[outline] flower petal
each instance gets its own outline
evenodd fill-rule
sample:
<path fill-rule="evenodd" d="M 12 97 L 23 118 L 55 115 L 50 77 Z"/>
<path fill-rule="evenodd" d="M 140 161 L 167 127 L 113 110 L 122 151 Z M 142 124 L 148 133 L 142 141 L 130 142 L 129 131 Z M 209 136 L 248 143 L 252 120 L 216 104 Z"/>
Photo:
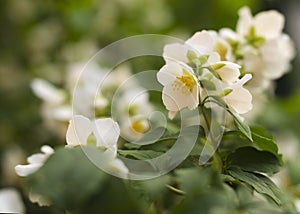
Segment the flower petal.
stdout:
<path fill-rule="evenodd" d="M 176 78 L 176 76 L 181 76 L 182 72 L 182 67 L 176 63 L 171 62 L 169 63 L 168 63 L 161 68 L 157 74 L 157 78 L 159 82 L 163 85 L 166 85 L 172 83 Z"/>
<path fill-rule="evenodd" d="M 274 10 L 269 10 L 271 11 L 262 12 L 257 14 L 254 18 L 253 22 L 257 34 L 266 38 L 274 38 L 280 35 L 283 29 L 284 23 L 284 19 L 283 15 L 278 12 Z"/>
<path fill-rule="evenodd" d="M 174 62 L 178 61 L 183 62 L 188 62 L 187 54 L 188 50 L 188 47 L 185 45 L 177 43 L 173 43 L 175 44 L 170 44 L 165 46 L 164 49 L 163 56 L 166 62 Z"/>
<path fill-rule="evenodd" d="M 25 206 L 22 200 L 21 196 L 17 190 L 13 188 L 4 188 L 0 190 L 0 213 L 15 213 L 24 214 L 25 212 Z"/>
<path fill-rule="evenodd" d="M 67 131 L 66 138 L 67 144 L 70 146 L 82 145 L 86 145 L 87 141 L 88 138 L 92 131 L 92 124 L 89 119 L 81 115 L 75 115 L 70 121 L 70 123 Z"/>
<path fill-rule="evenodd" d="M 175 112 L 179 111 L 184 108 L 187 107 L 192 110 L 193 109 L 194 109 L 198 106 L 199 102 L 198 97 L 198 87 L 199 86 L 195 85 L 191 92 L 185 85 L 182 84 L 181 86 L 179 85 L 177 89 L 174 89 L 174 86 L 171 84 L 169 84 L 164 87 L 163 92 L 162 98 L 164 104 L 169 111 Z M 177 83 L 180 84 L 179 82 Z"/>
<path fill-rule="evenodd" d="M 15 170 L 18 175 L 24 177 L 29 175 L 37 171 L 43 164 L 44 163 L 32 163 L 34 164 L 24 165 L 19 165 L 15 166 Z"/>
<path fill-rule="evenodd" d="M 250 10 L 249 7 L 242 7 L 239 11 L 239 19 L 237 23 L 237 30 L 238 34 L 242 35 L 246 35 L 248 34 L 250 29 L 252 25 L 252 22 L 253 18 Z"/>
<path fill-rule="evenodd" d="M 109 148 L 113 149 L 113 152 L 116 152 L 114 151 L 116 148 L 117 142 L 120 134 L 120 130 L 119 125 L 110 118 L 104 118 L 102 119 L 98 119 L 94 122 L 93 126 L 93 130 L 96 137 L 97 142 L 97 146 L 103 146 L 109 149 Z"/>
<path fill-rule="evenodd" d="M 252 96 L 250 92 L 246 89 L 242 87 L 234 89 L 233 90 L 233 91 L 224 97 L 224 100 L 227 104 L 229 106 L 237 112 L 238 114 L 242 114 L 246 113 L 252 109 Z"/>
<path fill-rule="evenodd" d="M 214 39 L 212 37 L 209 32 L 205 31 L 200 31 L 202 32 L 196 32 L 191 38 L 186 41 L 186 44 L 195 49 L 200 53 L 198 54 L 208 54 L 212 52 L 213 52 Z"/>
<path fill-rule="evenodd" d="M 227 61 L 221 61 L 219 62 L 225 65 L 219 69 L 218 69 L 215 71 L 219 74 L 223 81 L 225 81 L 227 83 L 232 83 L 239 80 L 238 77 L 239 79 L 240 74 L 240 70 L 239 70 L 241 66 L 235 63 L 234 63 Z"/>

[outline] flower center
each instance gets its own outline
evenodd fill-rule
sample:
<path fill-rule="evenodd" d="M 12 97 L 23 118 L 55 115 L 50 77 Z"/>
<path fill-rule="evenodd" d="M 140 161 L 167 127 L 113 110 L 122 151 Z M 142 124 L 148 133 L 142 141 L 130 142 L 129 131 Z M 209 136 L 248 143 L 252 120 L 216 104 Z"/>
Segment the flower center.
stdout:
<path fill-rule="evenodd" d="M 134 121 L 131 125 L 133 130 L 139 133 L 146 133 L 149 129 L 149 125 L 147 121 L 141 120 L 136 120 L 138 121 Z"/>
<path fill-rule="evenodd" d="M 193 88 L 196 84 L 196 82 L 193 77 L 189 72 L 184 70 L 183 73 L 185 74 L 181 76 L 177 76 L 176 79 L 178 80 L 187 87 L 189 91 L 192 91 Z"/>
<path fill-rule="evenodd" d="M 226 60 L 226 56 L 227 52 L 228 51 L 226 46 L 223 44 L 219 42 L 218 44 L 217 42 L 214 48 L 214 49 L 218 54 L 219 52 L 220 57 L 222 61 Z"/>

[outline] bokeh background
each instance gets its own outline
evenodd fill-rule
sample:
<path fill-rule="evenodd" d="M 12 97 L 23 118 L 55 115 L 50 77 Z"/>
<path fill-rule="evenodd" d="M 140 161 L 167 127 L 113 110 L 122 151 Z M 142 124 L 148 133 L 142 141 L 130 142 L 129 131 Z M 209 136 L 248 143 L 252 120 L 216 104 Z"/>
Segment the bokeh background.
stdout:
<path fill-rule="evenodd" d="M 23 192 L 22 181 L 15 175 L 13 166 L 23 162 L 28 155 L 38 151 L 41 145 L 46 144 L 54 146 L 62 145 L 66 142 L 63 137 L 48 127 L 40 115 L 41 101 L 32 92 L 30 85 L 33 78 L 43 78 L 58 86 L 62 86 L 65 80 L 68 67 L 73 64 L 87 60 L 100 49 L 113 42 L 123 38 L 139 34 L 163 34 L 185 39 L 197 31 L 205 29 L 212 29 L 217 30 L 223 27 L 234 28 L 238 17 L 237 12 L 240 7 L 247 5 L 251 8 L 254 14 L 259 11 L 270 9 L 277 9 L 285 15 L 286 19 L 285 31 L 289 34 L 295 43 L 296 50 L 300 50 L 300 0 L 209 0 L 190 0 L 186 1 L 172 0 L 88 0 L 81 1 L 65 0 L 2 0 L 0 4 L 0 189 L 6 187 L 15 187 L 20 190 L 27 208 L 27 213 L 39 213 L 52 212 L 49 208 L 30 203 Z M 299 159 L 297 151 L 300 137 L 300 59 L 298 54 L 293 62 L 293 67 L 289 73 L 277 81 L 275 93 L 268 106 L 257 122 L 265 126 L 276 135 L 282 152 L 288 156 L 285 172 L 288 180 L 283 186 L 294 194 L 299 196 L 300 170 L 297 166 Z"/>

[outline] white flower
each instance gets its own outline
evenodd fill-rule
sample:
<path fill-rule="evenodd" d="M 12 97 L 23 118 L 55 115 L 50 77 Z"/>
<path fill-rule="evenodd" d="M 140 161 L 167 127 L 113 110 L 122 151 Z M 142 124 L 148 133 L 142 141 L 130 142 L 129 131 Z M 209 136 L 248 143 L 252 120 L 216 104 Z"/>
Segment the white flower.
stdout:
<path fill-rule="evenodd" d="M 150 129 L 150 124 L 147 118 L 146 118 L 142 116 L 135 116 L 123 120 L 122 122 L 121 129 L 122 137 L 130 141 L 134 140 L 138 140 L 142 137 L 143 137 L 145 133 L 147 133 Z"/>
<path fill-rule="evenodd" d="M 68 145 L 72 147 L 78 145 L 88 145 L 88 137 L 93 133 L 96 138 L 96 147 L 104 147 L 108 153 L 111 153 L 115 158 L 117 151 L 117 141 L 119 137 L 120 133 L 120 129 L 117 123 L 110 118 L 103 118 L 92 121 L 85 117 L 80 115 L 75 115 L 70 121 L 66 136 L 66 140 Z"/>
<path fill-rule="evenodd" d="M 27 158 L 27 162 L 30 164 L 24 165 L 19 165 L 15 166 L 15 170 L 18 175 L 21 176 L 27 176 L 35 172 L 41 167 L 45 164 L 44 163 L 54 152 L 53 148 L 47 145 L 45 145 L 41 147 L 41 149 L 42 153 L 33 154 Z"/>
<path fill-rule="evenodd" d="M 297 199 L 295 202 L 296 209 L 299 213 L 300 211 L 300 199 Z"/>
<path fill-rule="evenodd" d="M 118 121 L 120 125 L 121 129 L 121 133 L 122 137 L 129 141 L 136 140 L 140 139 L 150 128 L 150 125 L 147 119 L 153 111 L 153 107 L 149 100 L 149 95 L 144 88 L 140 87 L 134 87 L 136 88 L 131 88 L 127 90 L 118 97 L 112 104 L 112 108 L 116 110 Z M 112 115 L 116 116 L 115 114 Z"/>
<path fill-rule="evenodd" d="M 258 13 L 256 16 L 252 17 L 250 10 L 248 7 L 244 7 L 239 10 L 239 19 L 237 25 L 237 32 L 241 35 L 247 35 L 250 33 L 250 29 L 254 27 L 255 35 L 265 37 L 263 38 L 270 39 L 275 38 L 279 36 L 281 34 L 284 24 L 284 19 L 283 15 L 278 12 L 274 10 L 267 11 Z"/>
<path fill-rule="evenodd" d="M 177 112 L 186 107 L 192 110 L 198 107 L 199 101 L 199 87 L 197 79 L 195 75 L 192 70 L 188 67 L 181 66 L 180 64 L 176 63 L 169 62 L 161 68 L 157 75 L 158 81 L 164 86 L 163 89 L 162 96 L 163 102 L 169 112 L 169 118 L 173 118 L 176 116 Z"/>
<path fill-rule="evenodd" d="M 88 142 L 89 136 L 93 133 L 96 139 L 95 146 L 106 149 L 104 153 L 108 159 L 106 165 L 108 172 L 115 173 L 121 177 L 126 178 L 128 173 L 128 169 L 122 161 L 117 158 L 117 143 L 120 133 L 120 129 L 117 123 L 110 118 L 103 118 L 92 121 L 85 117 L 80 115 L 76 115 L 70 120 L 70 124 L 67 131 L 66 139 L 68 146 L 72 147 L 78 145 L 87 145 L 92 142 Z"/>
<path fill-rule="evenodd" d="M 34 79 L 31 84 L 32 89 L 36 96 L 38 96 L 38 97 L 51 105 L 58 105 L 62 103 L 65 99 L 65 95 L 63 91 L 58 89 L 54 86 L 48 82 L 42 79 L 36 78 L 38 79 Z"/>
<path fill-rule="evenodd" d="M 250 92 L 242 86 L 252 78 L 252 74 L 246 74 L 243 78 L 228 87 L 231 91 L 231 92 L 223 97 L 223 99 L 229 107 L 233 109 L 236 113 L 241 114 L 243 114 L 249 112 L 252 108 L 252 96 Z"/>
<path fill-rule="evenodd" d="M 183 44 L 176 43 L 167 45 L 164 48 L 163 56 L 167 64 L 170 62 L 175 62 L 187 63 L 189 62 L 188 55 L 188 51 L 193 51 L 196 55 L 198 57 L 205 55 L 208 55 L 208 62 L 215 62 L 220 61 L 220 56 L 216 53 L 214 53 L 214 39 L 209 32 L 205 31 L 201 31 L 196 33 Z"/>
<path fill-rule="evenodd" d="M 217 63 L 222 65 L 220 66 L 222 67 L 215 69 L 215 70 L 221 78 L 225 83 L 231 83 L 235 82 L 239 80 L 240 72 L 240 70 L 241 66 L 235 63 L 234 63 L 227 61 L 221 61 Z"/>
<path fill-rule="evenodd" d="M 288 35 L 284 34 L 282 34 L 282 35 L 274 39 L 266 41 L 260 48 L 261 57 L 262 57 L 264 63 L 264 67 L 263 74 L 266 78 L 268 78 L 272 80 L 280 78 L 281 76 L 289 70 L 290 66 L 290 61 L 294 58 L 295 54 L 293 43 Z"/>
<path fill-rule="evenodd" d="M 22 200 L 21 196 L 17 190 L 13 188 L 2 188 L 4 189 L 0 189 L 0 213 L 15 213 L 24 214 L 25 212 L 25 206 Z"/>

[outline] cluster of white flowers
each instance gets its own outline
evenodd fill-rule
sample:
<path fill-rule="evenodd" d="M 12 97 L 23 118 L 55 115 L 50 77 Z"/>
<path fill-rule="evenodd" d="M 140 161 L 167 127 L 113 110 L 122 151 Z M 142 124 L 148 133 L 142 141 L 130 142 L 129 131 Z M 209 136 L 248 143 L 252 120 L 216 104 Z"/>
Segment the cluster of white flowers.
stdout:
<path fill-rule="evenodd" d="M 162 67 L 157 76 L 160 83 L 164 86 L 163 93 L 163 101 L 166 107 L 169 111 L 169 117 L 173 118 L 177 112 L 186 107 L 190 109 L 194 109 L 209 96 L 217 96 L 223 99 L 229 108 L 238 114 L 243 114 L 249 112 L 252 108 L 252 93 L 255 103 L 264 100 L 262 97 L 262 92 L 270 89 L 274 80 L 280 77 L 289 70 L 290 62 L 293 58 L 295 54 L 293 44 L 289 36 L 283 33 L 284 19 L 283 15 L 276 11 L 268 11 L 259 13 L 253 18 L 248 7 L 242 7 L 239 12 L 239 18 L 236 31 L 226 28 L 222 29 L 218 32 L 214 31 L 205 31 L 197 32 L 183 44 L 171 44 L 166 46 L 164 50 L 164 58 L 167 64 Z"/>
<path fill-rule="evenodd" d="M 149 102 L 148 93 L 139 84 L 134 78 L 130 78 L 131 74 L 129 67 L 125 65 L 119 66 L 111 72 L 105 68 L 101 68 L 98 64 L 90 62 L 86 67 L 81 63 L 69 65 L 67 78 L 64 88 L 58 88 L 45 80 L 41 79 L 35 79 L 32 83 L 32 89 L 37 96 L 44 101 L 42 108 L 42 114 L 47 125 L 64 135 L 66 131 L 67 125 L 72 116 L 79 114 L 90 118 L 94 118 L 108 117 L 112 116 L 111 108 L 112 96 L 118 104 L 117 112 L 117 121 L 120 125 L 121 129 L 121 135 L 128 140 L 135 140 L 143 136 L 144 133 L 148 131 L 150 127 L 147 119 L 153 110 L 152 104 Z M 123 84 L 130 79 L 130 83 L 125 86 L 122 91 L 115 96 L 116 89 L 126 84 Z"/>
<path fill-rule="evenodd" d="M 179 111 L 184 108 L 195 109 L 209 96 L 218 96 L 226 103 L 231 110 L 238 114 L 242 114 L 248 112 L 252 107 L 252 97 L 248 90 L 242 86 L 251 79 L 251 74 L 246 74 L 241 76 L 239 65 L 229 61 L 222 60 L 221 55 L 214 49 L 218 45 L 212 32 L 204 31 L 196 33 L 183 44 L 172 44 L 165 46 L 163 57 L 167 63 L 160 70 L 157 75 L 158 81 L 164 86 L 163 91 L 163 102 L 169 112 L 169 117 L 174 118 Z"/>
<path fill-rule="evenodd" d="M 73 147 L 79 145 L 85 146 L 88 145 L 93 145 L 100 149 L 104 150 L 105 159 L 106 163 L 106 170 L 111 173 L 115 174 L 123 178 L 127 178 L 128 170 L 124 163 L 119 159 L 117 157 L 117 143 L 120 133 L 120 129 L 118 124 L 110 118 L 104 118 L 98 119 L 91 121 L 87 118 L 81 115 L 75 115 L 70 122 L 67 133 L 66 139 L 68 146 Z"/>

